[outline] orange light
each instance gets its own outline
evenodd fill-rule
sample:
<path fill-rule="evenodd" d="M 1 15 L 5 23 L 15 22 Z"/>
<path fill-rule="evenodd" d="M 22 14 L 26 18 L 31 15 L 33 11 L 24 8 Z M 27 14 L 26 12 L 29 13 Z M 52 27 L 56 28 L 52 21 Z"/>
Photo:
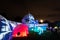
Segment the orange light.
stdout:
<path fill-rule="evenodd" d="M 44 22 L 43 19 L 40 19 L 40 22 L 43 23 Z"/>

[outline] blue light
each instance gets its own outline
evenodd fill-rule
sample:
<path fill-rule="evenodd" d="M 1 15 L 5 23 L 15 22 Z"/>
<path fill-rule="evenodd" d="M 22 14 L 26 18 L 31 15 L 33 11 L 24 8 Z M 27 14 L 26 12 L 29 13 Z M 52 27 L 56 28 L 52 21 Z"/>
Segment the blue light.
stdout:
<path fill-rule="evenodd" d="M 0 40 L 4 40 L 3 39 L 5 40 L 9 40 L 7 39 L 4 39 L 4 36 L 6 38 L 7 35 L 5 35 L 11 32 L 11 31 L 8 20 L 2 16 L 0 14 Z"/>
<path fill-rule="evenodd" d="M 34 31 L 34 32 L 37 32 L 40 36 L 43 32 L 46 31 L 47 26 L 48 27 L 48 24 L 39 24 L 38 20 L 35 20 L 35 18 L 33 17 L 33 15 L 30 14 L 30 13 L 27 15 L 23 17 L 22 22 L 21 24 L 25 24 L 28 25 L 28 29 L 29 31 Z M 15 27 L 18 25 L 18 24 L 16 24 L 17 22 L 13 23 L 10 22 L 5 18 L 3 16 L 0 15 L 0 40 L 4 39 L 3 40 L 8 40 L 8 39 L 6 39 L 6 38 L 10 38 L 11 35 L 12 35 L 12 33 Z M 5 38 L 5 37 L 7 37 Z M 20 24 L 20 23 L 19 24 Z"/>
<path fill-rule="evenodd" d="M 29 31 L 39 32 L 38 33 L 39 35 L 43 33 L 44 30 L 45 32 L 48 25 L 49 24 L 39 24 L 37 19 L 36 21 L 33 16 L 33 14 L 32 16 L 29 12 L 29 14 L 23 17 L 22 22 L 23 23 L 27 24 L 29 29 Z"/>
<path fill-rule="evenodd" d="M 46 29 L 48 25 L 46 24 L 29 24 L 29 26 L 28 26 L 30 31 L 38 32 L 39 35 L 43 33 L 45 30 L 46 32 Z"/>

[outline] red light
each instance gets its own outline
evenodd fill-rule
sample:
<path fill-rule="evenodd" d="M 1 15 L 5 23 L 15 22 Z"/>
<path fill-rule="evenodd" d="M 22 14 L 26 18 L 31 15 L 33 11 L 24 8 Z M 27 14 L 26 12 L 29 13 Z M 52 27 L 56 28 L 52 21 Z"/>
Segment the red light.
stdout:
<path fill-rule="evenodd" d="M 28 35 L 29 34 L 28 30 L 28 26 L 24 24 L 20 24 L 18 25 L 17 25 L 15 29 L 13 31 L 13 37 L 24 37 Z"/>

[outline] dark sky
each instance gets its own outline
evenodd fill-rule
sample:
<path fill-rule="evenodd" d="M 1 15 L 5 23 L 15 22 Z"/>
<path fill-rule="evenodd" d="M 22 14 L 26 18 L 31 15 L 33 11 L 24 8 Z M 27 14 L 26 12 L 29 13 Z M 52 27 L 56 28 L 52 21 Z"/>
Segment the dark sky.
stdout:
<path fill-rule="evenodd" d="M 27 12 L 32 12 L 31 13 L 35 18 L 39 20 L 40 19 L 42 19 L 50 21 L 54 21 L 58 20 L 59 22 L 60 18 L 60 0 L 20 0 L 12 1 L 14 0 L 6 1 L 8 0 L 4 0 L 0 1 L 0 12 L 4 12 L 4 14 L 8 16 L 6 17 L 11 20 L 15 20 L 15 18 L 19 19 L 16 17 L 20 17 L 20 18 L 27 14 L 29 13 Z M 28 10 L 29 10 L 30 11 L 28 11 Z"/>

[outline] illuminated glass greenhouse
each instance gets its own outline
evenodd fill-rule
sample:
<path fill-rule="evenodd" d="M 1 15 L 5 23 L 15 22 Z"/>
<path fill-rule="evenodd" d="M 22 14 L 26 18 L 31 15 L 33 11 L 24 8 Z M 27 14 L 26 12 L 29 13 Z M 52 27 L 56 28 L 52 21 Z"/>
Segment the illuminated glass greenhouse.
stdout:
<path fill-rule="evenodd" d="M 33 15 L 29 13 L 28 15 L 27 13 L 27 15 L 23 17 L 22 22 L 23 23 L 12 21 L 8 20 L 2 16 L 0 14 L 0 40 L 11 40 L 12 37 L 27 37 L 30 31 L 32 31 L 36 32 L 40 35 L 45 32 L 43 31 L 46 31 L 46 29 L 48 25 L 49 24 L 39 24 L 38 20 L 35 20 L 34 16 Z"/>

